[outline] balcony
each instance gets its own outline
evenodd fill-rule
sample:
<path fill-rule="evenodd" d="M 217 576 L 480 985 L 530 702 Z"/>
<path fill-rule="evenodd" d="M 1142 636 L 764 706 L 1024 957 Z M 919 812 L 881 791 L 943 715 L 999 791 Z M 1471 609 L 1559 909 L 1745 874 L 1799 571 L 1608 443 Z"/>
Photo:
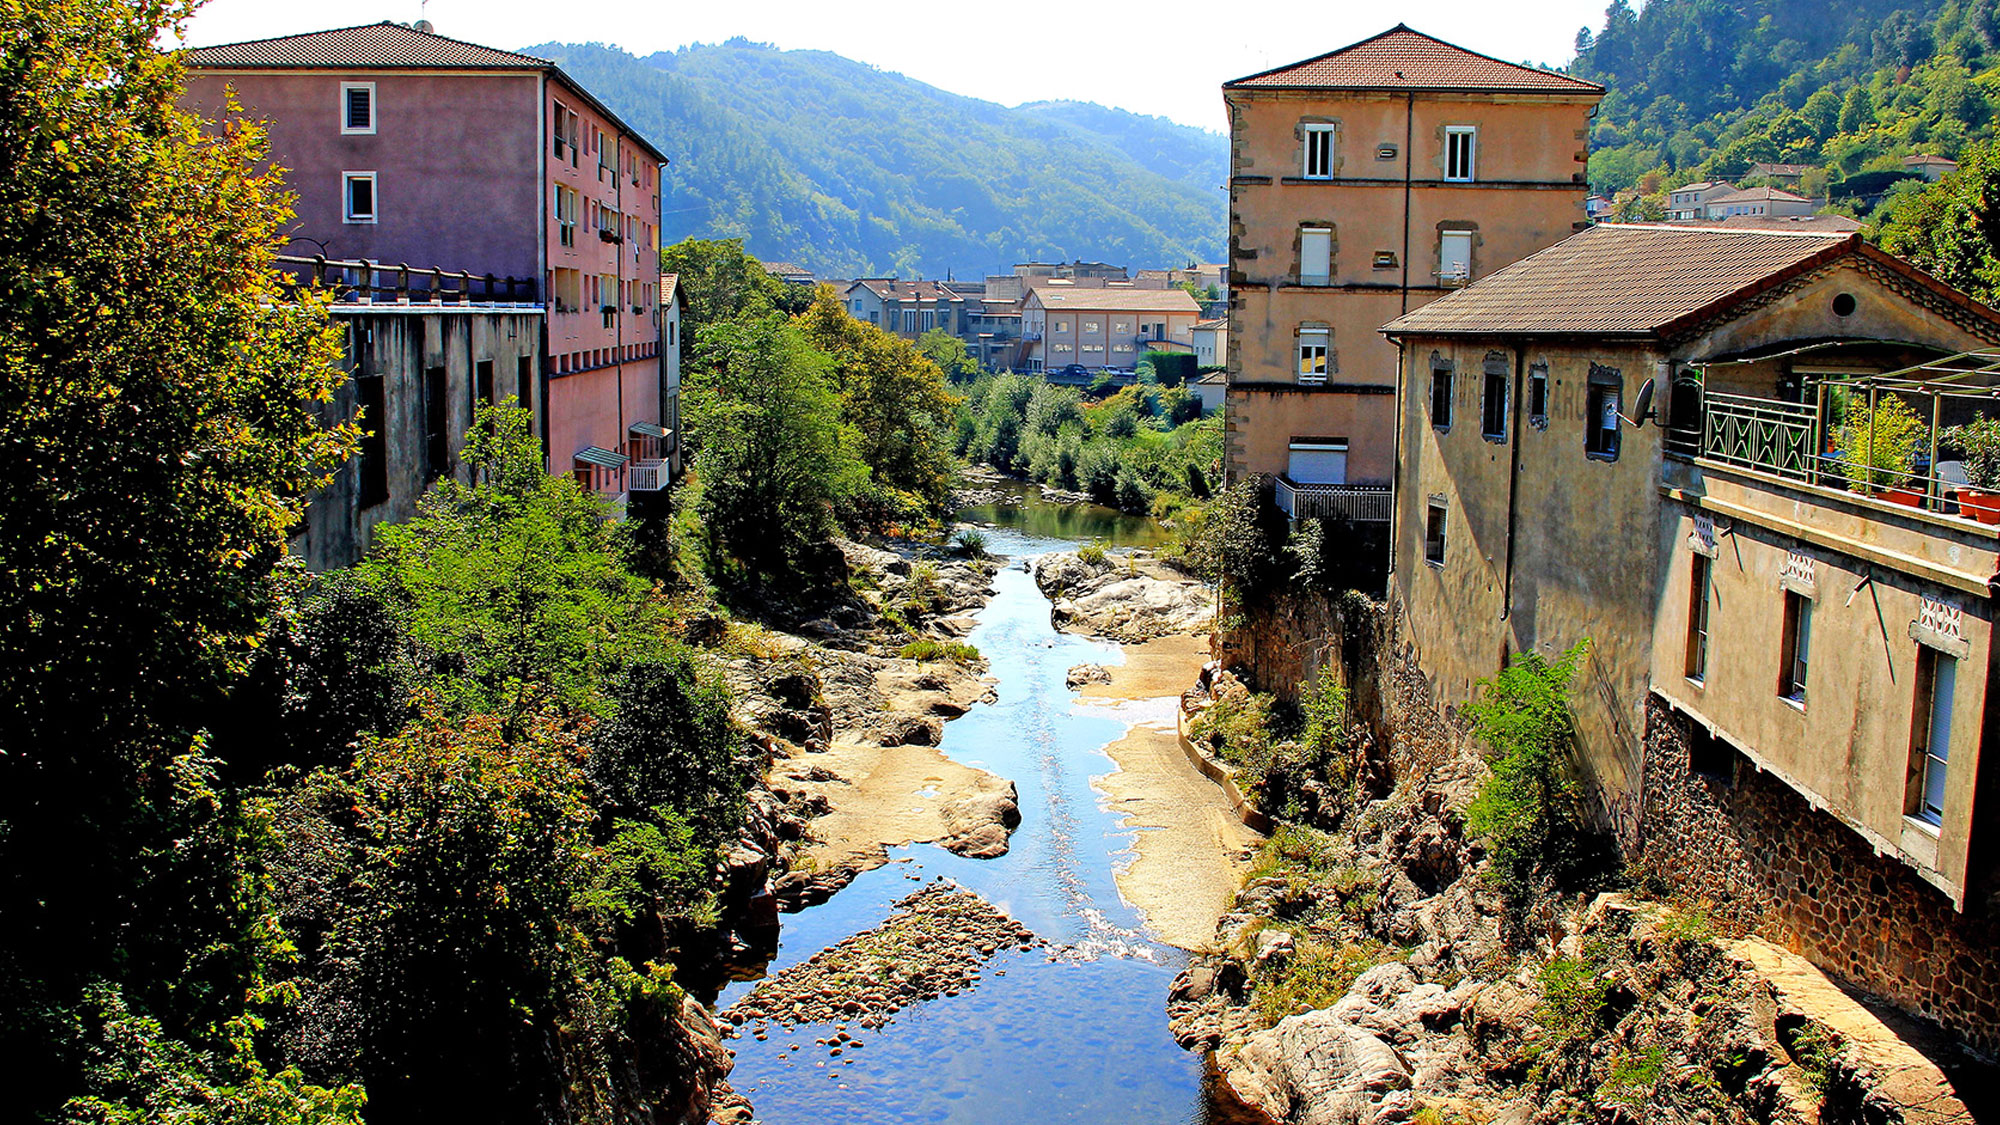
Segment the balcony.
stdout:
<path fill-rule="evenodd" d="M 669 463 L 663 459 L 647 459 L 632 462 L 627 471 L 627 492 L 656 492 L 668 488 L 671 484 Z"/>
<path fill-rule="evenodd" d="M 1309 519 L 1335 520 L 1348 523 L 1367 522 L 1387 523 L 1391 518 L 1392 494 L 1388 485 L 1309 483 L 1294 482 L 1282 475 L 1275 480 L 1275 503 L 1293 521 Z"/>

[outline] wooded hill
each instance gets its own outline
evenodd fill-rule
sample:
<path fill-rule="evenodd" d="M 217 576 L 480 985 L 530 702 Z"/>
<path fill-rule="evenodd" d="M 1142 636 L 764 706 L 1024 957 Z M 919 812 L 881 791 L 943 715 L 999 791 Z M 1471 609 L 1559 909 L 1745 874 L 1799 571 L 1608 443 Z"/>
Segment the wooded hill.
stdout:
<path fill-rule="evenodd" d="M 1859 0 L 1834 6 L 1814 0 L 1654 0 L 1636 14 L 1626 0 L 1614 0 L 1601 31 L 1580 31 L 1570 73 L 1604 83 L 1610 89 L 1596 119 L 1589 169 L 1595 191 L 1654 193 L 1664 186 L 1706 178 L 1743 180 L 1753 162 L 1812 165 L 1801 187 L 1806 194 L 1830 193 L 1835 202 L 1878 194 L 1902 173 L 1904 156 L 1925 152 L 1957 158 L 1969 142 L 1991 138 L 2000 91 L 2000 25 L 1993 0 Z"/>
<path fill-rule="evenodd" d="M 1225 227 L 1227 138 L 1167 121 L 1085 103 L 1045 102 L 1011 108 L 955 94 L 824 51 L 786 51 L 740 39 L 639 58 L 606 46 L 543 44 L 526 52 L 553 59 L 670 155 L 661 227 L 664 239 L 741 237 L 760 259 L 794 261 L 829 276 L 975 277 L 1018 261 L 1087 259 L 1151 268 L 1221 260 Z"/>

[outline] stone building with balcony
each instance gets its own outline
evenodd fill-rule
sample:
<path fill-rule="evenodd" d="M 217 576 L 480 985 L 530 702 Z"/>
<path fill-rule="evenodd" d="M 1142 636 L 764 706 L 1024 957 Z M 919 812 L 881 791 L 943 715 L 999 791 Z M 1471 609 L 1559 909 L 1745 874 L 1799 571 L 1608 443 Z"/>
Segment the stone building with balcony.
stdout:
<path fill-rule="evenodd" d="M 1553 656 L 1589 640 L 1573 701 L 1578 762 L 1626 859 L 1649 866 L 1856 987 L 1935 1020 L 1982 1051 L 2000 1047 L 2000 952 L 1993 854 L 2000 825 L 2000 669 L 1993 649 L 2000 543 L 1954 464 L 1951 425 L 2000 414 L 2000 314 L 1855 237 L 1739 229 L 1604 225 L 1592 228 L 1386 326 L 1404 361 L 1390 596 L 1400 631 L 1442 708 L 1462 705 L 1517 652 Z"/>
<path fill-rule="evenodd" d="M 1379 326 L 1567 236 L 1586 221 L 1584 166 L 1589 118 L 1604 88 L 1565 75 L 1490 58 L 1401 26 L 1326 54 L 1225 83 L 1223 93 L 1231 124 L 1226 470 L 1231 480 L 1258 473 L 1279 477 L 1279 503 L 1311 494 L 1316 507 L 1287 509 L 1294 519 L 1359 504 L 1378 528 L 1386 527 L 1388 485 L 1395 463 L 1397 351 L 1378 334 Z"/>

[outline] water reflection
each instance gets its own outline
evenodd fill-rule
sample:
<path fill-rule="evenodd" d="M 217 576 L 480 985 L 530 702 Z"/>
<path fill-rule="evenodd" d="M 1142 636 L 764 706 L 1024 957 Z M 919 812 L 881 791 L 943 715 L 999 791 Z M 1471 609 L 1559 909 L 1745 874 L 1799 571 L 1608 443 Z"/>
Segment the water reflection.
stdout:
<path fill-rule="evenodd" d="M 977 891 L 1052 942 L 1053 950 L 1010 951 L 991 959 L 976 989 L 906 1009 L 888 1026 L 866 1035 L 867 1049 L 834 1058 L 812 1041 L 833 1031 L 825 1025 L 772 1030 L 768 1043 L 739 1038 L 733 1084 L 752 1099 L 760 1120 L 777 1125 L 836 1122 L 1115 1122 L 1216 1125 L 1231 1119 L 1212 1096 L 1202 1057 L 1180 1050 L 1166 1029 L 1164 996 L 1185 955 L 1146 936 L 1140 916 L 1117 893 L 1113 872 L 1134 835 L 1118 827 L 1089 778 L 1113 768 L 1102 748 L 1125 732 L 1123 720 L 1076 707 L 1064 675 L 1075 663 L 1121 663 L 1117 646 L 1058 633 L 1019 557 L 1061 548 L 1063 543 L 1012 528 L 989 531 L 989 549 L 1016 559 L 996 580 L 996 592 L 970 639 L 989 657 L 998 700 L 946 725 L 941 748 L 951 757 L 1015 780 L 1024 817 L 1007 856 L 988 861 L 965 860 L 928 845 L 894 850 L 895 862 L 863 875 L 824 905 L 786 916 L 774 973 L 888 917 L 892 902 L 940 874 Z M 1085 538 L 1119 529 L 1100 509 L 1092 523 L 1073 517 Z M 1021 506 L 1028 519 L 1051 519 L 1058 505 Z M 755 985 L 732 984 L 720 998 L 724 1008 Z"/>
<path fill-rule="evenodd" d="M 991 484 L 981 481 L 980 488 L 1008 493 L 1013 499 L 1008 503 L 973 506 L 958 512 L 957 520 L 1018 531 L 1030 541 L 1042 541 L 1037 545 L 1025 541 L 1018 548 L 1042 552 L 1074 548 L 1077 543 L 1100 540 L 1111 546 L 1160 547 L 1171 541 L 1171 533 L 1150 517 L 1130 515 L 1098 504 L 1059 504 L 1042 499 L 1038 487 L 1010 480 Z"/>

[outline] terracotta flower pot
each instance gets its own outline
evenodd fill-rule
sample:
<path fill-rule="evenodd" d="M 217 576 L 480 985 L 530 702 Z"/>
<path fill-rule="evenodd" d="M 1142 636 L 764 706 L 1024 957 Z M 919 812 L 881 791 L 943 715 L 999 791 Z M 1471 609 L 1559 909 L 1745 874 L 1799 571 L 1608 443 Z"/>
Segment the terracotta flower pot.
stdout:
<path fill-rule="evenodd" d="M 1958 489 L 1957 496 L 1962 515 L 1988 525 L 2000 525 L 2000 493 L 1966 486 Z"/>
<path fill-rule="evenodd" d="M 1922 507 L 1926 498 L 1925 492 L 1921 490 L 1898 487 L 1893 487 L 1882 491 L 1880 495 L 1891 502 L 1913 507 Z"/>

